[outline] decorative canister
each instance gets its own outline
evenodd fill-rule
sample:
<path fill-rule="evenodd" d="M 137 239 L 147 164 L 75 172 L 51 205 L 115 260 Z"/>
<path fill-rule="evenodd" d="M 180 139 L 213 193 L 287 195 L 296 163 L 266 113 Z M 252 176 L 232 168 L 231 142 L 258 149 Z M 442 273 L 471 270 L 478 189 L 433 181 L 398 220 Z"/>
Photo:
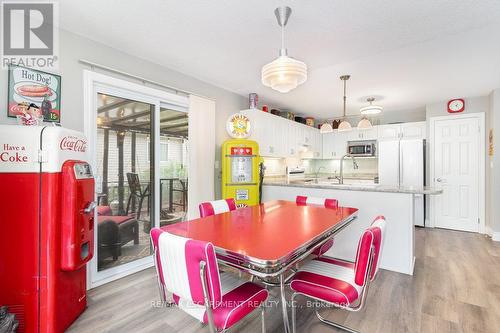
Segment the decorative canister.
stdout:
<path fill-rule="evenodd" d="M 340 119 L 337 119 L 333 120 L 332 124 L 332 128 L 335 129 L 337 129 L 339 126 L 341 122 L 341 120 Z"/>
<path fill-rule="evenodd" d="M 258 105 L 258 95 L 255 93 L 250 93 L 249 96 L 249 108 L 252 109 L 256 109 Z"/>
<path fill-rule="evenodd" d="M 306 120 L 306 124 L 309 126 L 314 127 L 315 121 L 314 123 L 314 118 L 312 117 L 307 117 L 305 118 Z"/>

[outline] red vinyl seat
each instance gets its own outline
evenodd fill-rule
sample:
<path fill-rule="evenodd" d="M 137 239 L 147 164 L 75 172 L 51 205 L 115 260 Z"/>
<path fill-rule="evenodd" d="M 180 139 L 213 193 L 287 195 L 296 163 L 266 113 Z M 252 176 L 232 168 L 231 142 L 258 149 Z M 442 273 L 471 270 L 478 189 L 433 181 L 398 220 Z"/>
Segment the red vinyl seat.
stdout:
<path fill-rule="evenodd" d="M 264 309 L 263 304 L 268 296 L 268 290 L 254 283 L 240 279 L 229 274 L 219 274 L 214 248 L 211 243 L 189 239 L 168 233 L 158 228 L 154 228 L 150 232 L 155 251 L 154 257 L 157 269 L 161 298 L 166 301 L 166 291 L 172 293 L 174 301 L 178 307 L 201 322 L 209 325 L 210 332 L 214 333 L 219 330 L 224 331 L 232 326 L 256 309 L 260 307 L 262 311 L 262 327 L 264 332 Z"/>
<path fill-rule="evenodd" d="M 296 204 L 304 206 L 309 205 L 316 205 L 334 209 L 338 208 L 338 200 L 334 199 L 324 198 L 313 197 L 301 196 L 296 196 Z M 312 253 L 318 257 L 323 255 L 332 247 L 334 243 L 333 237 L 326 242 L 316 248 Z"/>
<path fill-rule="evenodd" d="M 292 297 L 292 326 L 295 333 L 295 317 L 294 298 L 299 294 L 331 304 L 337 307 L 351 311 L 357 311 L 363 307 L 369 283 L 375 279 L 379 266 L 379 260 L 382 252 L 386 221 L 383 216 L 379 216 L 374 221 L 371 226 L 364 231 L 358 243 L 355 263 L 325 256 L 320 257 L 306 263 L 294 276 L 291 281 L 290 286 L 294 293 Z M 325 319 L 316 310 L 316 314 L 323 323 L 351 332 L 357 332 L 352 329 Z"/>
<path fill-rule="evenodd" d="M 125 215 L 123 216 L 114 216 L 110 215 L 112 216 L 98 216 L 98 222 L 101 223 L 105 221 L 111 221 L 115 223 L 116 224 L 121 224 L 128 221 L 135 220 L 134 217 Z"/>

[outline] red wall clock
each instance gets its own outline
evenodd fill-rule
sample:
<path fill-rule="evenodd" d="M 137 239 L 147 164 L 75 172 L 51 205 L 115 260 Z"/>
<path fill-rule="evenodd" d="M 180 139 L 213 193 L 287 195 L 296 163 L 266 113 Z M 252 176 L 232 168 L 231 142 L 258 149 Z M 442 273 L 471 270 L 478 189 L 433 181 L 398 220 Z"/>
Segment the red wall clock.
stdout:
<path fill-rule="evenodd" d="M 449 101 L 447 105 L 447 109 L 448 113 L 459 113 L 464 111 L 465 107 L 465 103 L 464 99 L 453 99 Z"/>

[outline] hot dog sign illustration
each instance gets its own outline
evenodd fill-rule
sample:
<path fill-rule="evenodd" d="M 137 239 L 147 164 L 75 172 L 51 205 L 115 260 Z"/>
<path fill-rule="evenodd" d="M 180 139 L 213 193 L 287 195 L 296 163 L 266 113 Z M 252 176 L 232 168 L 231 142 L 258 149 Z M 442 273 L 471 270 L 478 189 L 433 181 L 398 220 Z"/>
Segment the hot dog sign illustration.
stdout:
<path fill-rule="evenodd" d="M 49 122 L 60 122 L 61 110 L 60 106 L 61 100 L 61 77 L 57 75 L 12 65 L 9 69 L 9 88 L 8 115 L 11 117 L 34 118 Z"/>

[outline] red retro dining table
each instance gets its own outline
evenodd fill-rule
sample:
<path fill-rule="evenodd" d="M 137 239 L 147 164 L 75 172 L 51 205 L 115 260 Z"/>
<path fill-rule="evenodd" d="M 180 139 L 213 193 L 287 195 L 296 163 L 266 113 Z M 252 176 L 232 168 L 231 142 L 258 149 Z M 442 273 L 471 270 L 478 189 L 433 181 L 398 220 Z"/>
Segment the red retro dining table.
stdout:
<path fill-rule="evenodd" d="M 224 264 L 249 273 L 262 279 L 279 278 L 279 283 L 285 332 L 289 332 L 287 309 L 285 294 L 285 273 L 290 270 L 293 266 L 311 254 L 314 249 L 327 241 L 357 218 L 358 209 L 349 207 L 327 208 L 320 206 L 309 206 L 297 204 L 295 202 L 278 200 L 267 202 L 259 205 L 242 208 L 229 212 L 169 225 L 161 228 L 170 233 L 192 239 L 210 242 L 214 245 L 218 261 Z"/>

